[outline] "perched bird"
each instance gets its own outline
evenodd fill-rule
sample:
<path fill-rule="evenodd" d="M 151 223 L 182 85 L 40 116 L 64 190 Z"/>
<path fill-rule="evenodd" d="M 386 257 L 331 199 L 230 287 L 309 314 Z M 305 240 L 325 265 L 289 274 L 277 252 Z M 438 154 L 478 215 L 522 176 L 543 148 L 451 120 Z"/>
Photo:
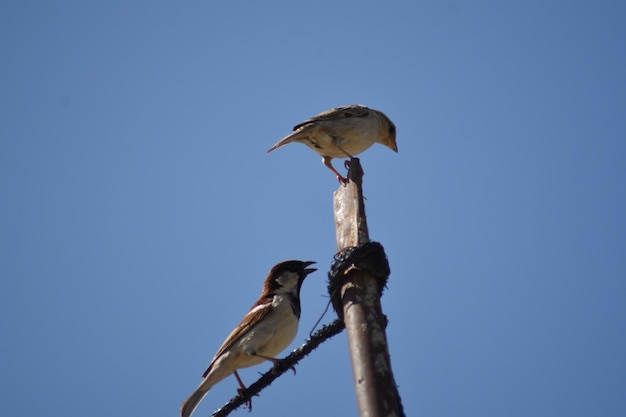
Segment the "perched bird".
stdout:
<path fill-rule="evenodd" d="M 228 336 L 213 358 L 203 376 L 203 380 L 197 388 L 183 403 L 180 410 L 182 417 L 189 417 L 207 392 L 216 384 L 231 374 L 234 374 L 242 390 L 246 389 L 238 374 L 237 369 L 253 366 L 267 360 L 275 364 L 279 361 L 275 357 L 292 342 L 296 335 L 301 311 L 300 298 L 300 291 L 304 278 L 317 269 L 307 267 L 316 262 L 290 260 L 275 265 L 266 277 L 261 295 L 240 323 Z"/>
<path fill-rule="evenodd" d="M 267 151 L 270 152 L 279 147 L 292 142 L 299 142 L 305 144 L 322 156 L 322 163 L 336 174 L 339 181 L 344 182 L 348 181 L 331 165 L 332 158 L 350 158 L 366 150 L 376 142 L 385 145 L 397 153 L 396 134 L 396 128 L 392 121 L 382 112 L 360 105 L 350 105 L 335 108 L 325 111 L 295 126 L 292 133 L 280 140 Z"/>

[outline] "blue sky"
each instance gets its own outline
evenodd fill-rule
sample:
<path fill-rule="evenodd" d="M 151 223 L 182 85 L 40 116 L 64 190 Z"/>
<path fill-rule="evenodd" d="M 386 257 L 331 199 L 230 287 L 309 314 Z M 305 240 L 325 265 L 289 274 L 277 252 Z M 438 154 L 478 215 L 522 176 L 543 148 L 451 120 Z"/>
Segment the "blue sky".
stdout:
<path fill-rule="evenodd" d="M 292 258 L 318 261 L 320 269 L 303 283 L 301 329 L 290 350 L 301 344 L 326 305 L 326 272 L 335 251 L 332 198 L 338 183 L 313 152 L 296 143 L 266 155 L 266 150 L 304 119 L 332 107 L 359 102 L 383 111 L 397 124 L 398 155 L 377 144 L 361 156 L 371 238 L 384 244 L 393 271 L 383 300 L 393 367 L 408 416 L 614 416 L 626 414 L 626 4 L 618 1 L 332 2 L 4 2 L 0 4 L 0 107 L 1 275 L 0 310 L 2 357 L 0 412 L 4 415 L 102 416 L 125 415 L 175 416 L 224 338 L 256 299 L 267 271 L 277 262 Z M 255 399 L 253 416 L 357 415 L 345 334 L 331 340 Z M 231 376 L 209 392 L 196 415 L 205 417 L 235 394 L 236 382 Z M 249 384 L 270 365 L 262 365 L 241 372 Z"/>

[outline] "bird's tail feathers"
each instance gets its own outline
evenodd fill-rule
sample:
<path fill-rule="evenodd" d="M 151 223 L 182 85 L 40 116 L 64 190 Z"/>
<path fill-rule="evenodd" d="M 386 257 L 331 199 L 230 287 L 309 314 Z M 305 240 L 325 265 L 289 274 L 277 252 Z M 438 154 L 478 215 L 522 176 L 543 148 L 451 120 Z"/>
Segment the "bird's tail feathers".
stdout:
<path fill-rule="evenodd" d="M 180 413 L 182 417 L 190 417 L 200 402 L 209 390 L 209 388 L 204 388 L 200 386 L 187 398 L 181 406 Z"/>
<path fill-rule="evenodd" d="M 271 147 L 267 152 L 268 153 L 284 145 L 285 145 L 294 141 L 295 137 L 293 134 L 291 134 L 287 136 L 280 140 Z"/>

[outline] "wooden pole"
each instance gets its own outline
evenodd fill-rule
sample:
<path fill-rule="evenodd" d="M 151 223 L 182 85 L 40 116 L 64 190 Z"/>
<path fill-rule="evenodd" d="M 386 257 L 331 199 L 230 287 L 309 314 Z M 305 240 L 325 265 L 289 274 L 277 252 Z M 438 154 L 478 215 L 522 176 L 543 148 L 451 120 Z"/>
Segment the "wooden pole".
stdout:
<path fill-rule="evenodd" d="M 403 412 L 392 371 L 385 330 L 386 319 L 382 312 L 380 301 L 381 291 L 379 281 L 367 271 L 356 268 L 347 273 L 341 289 L 341 299 L 353 372 L 353 376 L 357 402 L 360 417 L 381 417 L 402 416 Z M 334 202 L 336 238 L 339 251 L 352 247 L 357 247 L 369 242 L 362 187 L 363 172 L 358 158 L 351 158 L 348 174 L 348 183 L 340 186 L 334 194 Z"/>

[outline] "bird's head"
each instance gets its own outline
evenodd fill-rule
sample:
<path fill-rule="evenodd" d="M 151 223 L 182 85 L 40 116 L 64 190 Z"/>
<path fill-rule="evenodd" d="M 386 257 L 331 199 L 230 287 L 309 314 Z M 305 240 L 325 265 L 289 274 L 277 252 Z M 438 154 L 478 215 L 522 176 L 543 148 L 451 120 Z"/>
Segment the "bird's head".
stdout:
<path fill-rule="evenodd" d="M 393 151 L 398 152 L 396 140 L 396 128 L 393 122 L 383 113 L 379 111 L 376 111 L 379 117 L 381 125 L 381 134 L 377 141 L 393 150 Z"/>
<path fill-rule="evenodd" d="M 270 271 L 264 283 L 263 294 L 268 295 L 272 295 L 288 293 L 298 296 L 303 282 L 307 275 L 317 270 L 316 268 L 306 268 L 316 262 L 308 261 L 288 260 L 280 263 L 274 266 Z"/>

